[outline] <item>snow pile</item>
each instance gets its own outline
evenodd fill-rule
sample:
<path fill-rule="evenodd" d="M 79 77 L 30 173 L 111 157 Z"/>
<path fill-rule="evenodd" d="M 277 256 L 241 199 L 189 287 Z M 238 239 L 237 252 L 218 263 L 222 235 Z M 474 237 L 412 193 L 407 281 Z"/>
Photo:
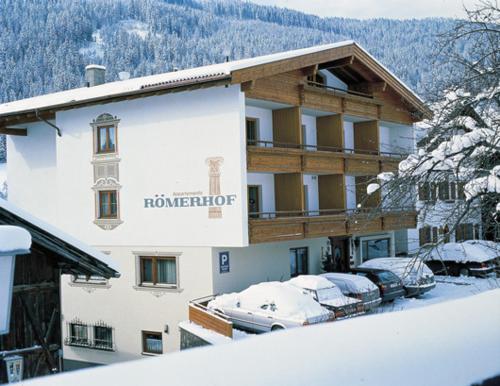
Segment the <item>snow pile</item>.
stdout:
<path fill-rule="evenodd" d="M 378 288 L 374 283 L 365 277 L 357 275 L 342 273 L 326 273 L 321 275 L 329 280 L 339 287 L 343 292 L 354 293 L 359 293 L 369 291 L 369 292 L 377 290 Z"/>
<path fill-rule="evenodd" d="M 470 200 L 482 194 L 487 193 L 500 193 L 500 166 L 496 166 L 490 171 L 490 175 L 483 177 L 476 178 L 467 183 L 464 188 L 464 191 L 467 199 Z"/>
<path fill-rule="evenodd" d="M 404 282 L 402 283 L 406 286 L 416 285 L 421 278 L 429 278 L 434 276 L 432 272 L 422 260 L 418 258 L 399 258 L 377 258 L 369 260 L 360 265 L 359 268 L 368 268 L 385 269 L 390 271 L 397 275 Z"/>
<path fill-rule="evenodd" d="M 500 243 L 496 243 L 491 241 L 481 240 L 469 240 L 461 243 L 450 243 L 442 244 L 432 250 L 429 259 L 436 260 L 462 262 L 460 263 L 474 262 L 478 262 L 480 263 L 495 259 L 500 257 Z"/>
<path fill-rule="evenodd" d="M 317 290 L 330 288 L 336 286 L 328 280 L 321 276 L 311 275 L 300 275 L 296 277 L 289 280 L 288 283 L 297 287 L 313 290 Z"/>
<path fill-rule="evenodd" d="M 12 253 L 13 255 L 18 254 L 27 253 L 30 249 L 32 241 L 31 236 L 29 232 L 23 228 L 15 226 L 1 225 L 0 228 L 0 254 Z"/>
<path fill-rule="evenodd" d="M 500 306 L 500 289 L 462 299 L 400 312 L 386 313 L 260 335 L 230 344 L 199 348 L 173 354 L 39 378 L 25 384 L 36 386 L 61 386 L 112 385 L 131 386 L 160 383 L 164 379 L 171 386 L 185 386 L 205 384 L 250 386 L 285 385 L 289 386 L 310 385 L 321 385 L 450 386 L 467 386 L 494 376 L 500 373 L 500 328 Z"/>
<path fill-rule="evenodd" d="M 377 191 L 379 188 L 380 190 L 380 185 L 376 183 L 370 183 L 367 187 L 367 194 L 370 195 Z"/>
<path fill-rule="evenodd" d="M 261 310 L 261 306 L 275 304 L 274 313 L 276 316 L 294 320 L 303 321 L 311 318 L 322 317 L 329 317 L 330 313 L 311 298 L 311 296 L 286 283 L 276 282 L 267 282 L 254 285 L 239 293 L 225 294 L 217 297 L 208 304 L 209 309 L 239 308 L 254 311 Z"/>

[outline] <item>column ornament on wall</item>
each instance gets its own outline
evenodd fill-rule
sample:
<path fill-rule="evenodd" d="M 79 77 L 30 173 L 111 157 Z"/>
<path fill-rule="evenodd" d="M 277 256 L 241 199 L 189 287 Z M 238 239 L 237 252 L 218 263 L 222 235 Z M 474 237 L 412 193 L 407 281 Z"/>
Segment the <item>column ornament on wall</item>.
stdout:
<path fill-rule="evenodd" d="M 221 167 L 224 161 L 224 157 L 211 157 L 206 159 L 206 163 L 209 168 L 209 195 L 219 196 L 221 193 L 220 183 Z M 208 216 L 211 219 L 222 218 L 222 207 L 209 207 L 209 211 Z"/>

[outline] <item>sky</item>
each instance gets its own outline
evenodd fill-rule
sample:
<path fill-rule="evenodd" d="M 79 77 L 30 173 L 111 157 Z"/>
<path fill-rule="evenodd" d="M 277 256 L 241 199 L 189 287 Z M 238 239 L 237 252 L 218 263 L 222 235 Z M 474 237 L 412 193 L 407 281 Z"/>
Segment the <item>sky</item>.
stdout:
<path fill-rule="evenodd" d="M 469 8 L 478 1 L 474 0 L 249 0 L 255 3 L 289 8 L 324 17 L 331 16 L 365 19 L 382 17 L 386 18 L 403 19 L 433 17 L 465 18 L 464 5 Z"/>

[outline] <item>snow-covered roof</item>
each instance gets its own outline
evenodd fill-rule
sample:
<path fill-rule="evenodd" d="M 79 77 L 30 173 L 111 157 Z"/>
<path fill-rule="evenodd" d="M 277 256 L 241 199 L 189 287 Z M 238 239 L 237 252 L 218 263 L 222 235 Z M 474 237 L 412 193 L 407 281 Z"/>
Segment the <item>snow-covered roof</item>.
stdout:
<path fill-rule="evenodd" d="M 296 277 L 289 280 L 288 282 L 293 285 L 297 287 L 313 290 L 317 290 L 329 288 L 334 287 L 335 285 L 323 277 L 314 275 L 301 275 Z"/>
<path fill-rule="evenodd" d="M 469 240 L 459 243 L 448 243 L 439 245 L 431 251 L 430 259 L 446 261 L 452 261 L 465 263 L 470 262 L 484 262 L 495 259 L 500 257 L 500 243 L 484 240 Z"/>
<path fill-rule="evenodd" d="M 51 225 L 39 219 L 22 209 L 3 199 L 0 199 L 0 208 L 21 219 L 28 225 L 37 228 L 81 252 L 87 256 L 93 259 L 101 265 L 104 265 L 104 269 L 112 276 L 118 276 L 119 267 L 115 260 L 109 256 L 91 247 L 86 244 Z M 35 237 L 33 237 L 33 241 L 35 241 Z"/>
<path fill-rule="evenodd" d="M 375 284 L 365 277 L 357 275 L 344 273 L 326 273 L 321 275 L 323 277 L 327 279 L 332 282 L 339 287 L 342 291 L 355 292 L 373 291 L 378 288 Z"/>
<path fill-rule="evenodd" d="M 276 309 L 274 313 L 277 316 L 301 321 L 320 316 L 325 316 L 329 315 L 329 311 L 320 306 L 311 296 L 301 291 L 290 284 L 278 282 L 266 282 L 253 285 L 239 293 L 224 294 L 217 297 L 208 304 L 208 308 L 213 309 L 228 307 L 252 310 L 260 310 L 262 305 L 267 304 L 276 304 Z"/>
<path fill-rule="evenodd" d="M 26 113 L 37 110 L 54 109 L 107 99 L 142 93 L 154 88 L 167 88 L 225 79 L 230 79 L 232 72 L 250 68 L 260 65 L 272 63 L 336 48 L 354 45 L 360 49 L 373 60 L 420 102 L 424 103 L 414 92 L 358 44 L 351 40 L 294 50 L 256 57 L 205 66 L 160 74 L 107 83 L 96 86 L 73 89 L 10 102 L 0 105 L 0 116 Z"/>
<path fill-rule="evenodd" d="M 479 384 L 482 380 L 498 375 L 500 352 L 500 307 L 491 307 L 500 302 L 500 288 L 460 299 L 399 312 L 389 312 L 351 319 L 347 321 L 328 323 L 258 335 L 229 344 L 198 348 L 160 356 L 37 378 L 29 383 L 33 386 L 106 386 L 118 384 L 124 386 L 166 383 L 170 386 L 191 386 L 210 383 L 220 386 L 321 385 L 452 386 Z"/>
<path fill-rule="evenodd" d="M 23 228 L 16 226 L 4 225 L 0 225 L 0 255 L 7 255 L 5 254 L 14 255 L 28 253 L 31 246 L 31 236 L 29 232 Z"/>

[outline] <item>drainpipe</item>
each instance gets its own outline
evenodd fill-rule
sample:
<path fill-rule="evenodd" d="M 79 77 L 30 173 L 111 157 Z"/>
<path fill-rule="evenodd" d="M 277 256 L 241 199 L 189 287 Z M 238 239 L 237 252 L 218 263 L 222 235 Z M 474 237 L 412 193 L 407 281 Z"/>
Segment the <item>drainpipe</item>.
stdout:
<path fill-rule="evenodd" d="M 62 136 L 60 128 L 55 125 L 44 118 L 40 115 L 38 109 L 36 109 L 35 112 L 36 118 L 44 122 L 55 129 L 56 130 L 59 137 L 61 137 Z"/>

